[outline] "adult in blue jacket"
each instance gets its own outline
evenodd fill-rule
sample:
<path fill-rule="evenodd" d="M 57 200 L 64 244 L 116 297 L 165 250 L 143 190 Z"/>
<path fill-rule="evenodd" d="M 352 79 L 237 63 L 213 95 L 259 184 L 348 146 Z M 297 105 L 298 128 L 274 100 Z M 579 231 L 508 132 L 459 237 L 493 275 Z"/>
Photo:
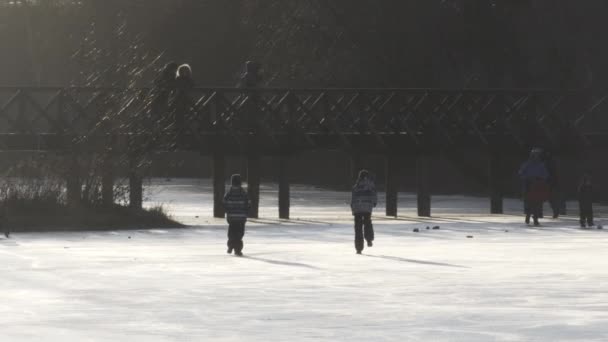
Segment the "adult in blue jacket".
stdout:
<path fill-rule="evenodd" d="M 227 244 L 228 248 L 228 254 L 230 254 L 234 251 L 236 256 L 242 256 L 243 244 L 243 239 L 245 231 L 245 225 L 247 221 L 249 206 L 249 200 L 247 192 L 242 187 L 241 175 L 236 174 L 231 177 L 231 187 L 225 195 L 224 200 L 224 205 L 227 217 L 227 221 L 229 225 L 228 232 L 228 240 Z"/>
<path fill-rule="evenodd" d="M 547 182 L 549 177 L 549 173 L 545 164 L 542 159 L 542 149 L 538 148 L 534 148 L 531 152 L 528 160 L 521 165 L 518 173 L 523 182 L 524 200 L 524 208 L 526 216 L 525 222 L 529 225 L 531 216 L 535 216 L 535 224 L 538 224 L 538 217 L 540 217 L 542 210 L 542 205 L 539 207 L 530 205 L 529 201 L 531 186 L 533 182 Z"/>
<path fill-rule="evenodd" d="M 367 170 L 361 170 L 352 191 L 351 208 L 355 223 L 355 247 L 358 255 L 360 254 L 364 248 L 364 239 L 367 241 L 368 247 L 373 247 L 374 233 L 371 217 L 373 209 L 377 204 L 377 194 L 375 185 Z"/>

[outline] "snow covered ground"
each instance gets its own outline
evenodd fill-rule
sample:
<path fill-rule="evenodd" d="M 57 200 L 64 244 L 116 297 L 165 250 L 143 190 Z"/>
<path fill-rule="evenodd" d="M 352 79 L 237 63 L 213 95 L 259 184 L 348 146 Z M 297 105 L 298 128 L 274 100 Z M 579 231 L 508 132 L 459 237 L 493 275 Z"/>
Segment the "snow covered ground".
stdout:
<path fill-rule="evenodd" d="M 518 214 L 521 204 L 515 200 L 507 201 L 508 216 L 487 216 L 488 199 L 445 196 L 434 198 L 435 218 L 425 221 L 414 216 L 414 196 L 402 195 L 400 219 L 375 218 L 376 245 L 359 256 L 354 253 L 352 228 L 347 206 L 348 194 L 297 187 L 293 189 L 293 222 L 277 220 L 276 188 L 263 188 L 262 219 L 249 224 L 245 242 L 245 259 L 225 255 L 225 224 L 211 218 L 209 181 L 177 180 L 170 182 L 155 182 L 150 188 L 148 205 L 162 202 L 177 219 L 195 226 L 188 229 L 44 234 L 16 234 L 0 242 L 0 341 L 479 341 L 608 341 L 608 236 L 605 231 L 576 229 L 576 217 L 548 221 L 539 229 L 524 227 Z M 426 226 L 441 225 L 441 230 L 425 230 Z M 411 232 L 413 228 L 422 228 L 420 233 Z"/>

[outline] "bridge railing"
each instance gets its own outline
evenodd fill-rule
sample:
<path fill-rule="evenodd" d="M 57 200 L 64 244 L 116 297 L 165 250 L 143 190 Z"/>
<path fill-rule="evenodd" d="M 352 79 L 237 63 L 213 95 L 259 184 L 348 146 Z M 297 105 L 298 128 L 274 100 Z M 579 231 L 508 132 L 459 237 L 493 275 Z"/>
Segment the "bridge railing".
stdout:
<path fill-rule="evenodd" d="M 595 137 L 608 135 L 607 94 L 588 91 L 497 89 L 478 90 L 472 89 L 291 89 L 273 88 L 247 89 L 221 88 L 197 88 L 182 94 L 146 88 L 120 89 L 116 88 L 58 87 L 0 87 L 0 134 L 91 136 L 102 134 L 137 134 L 162 136 L 166 141 L 176 140 L 179 135 L 191 137 L 210 136 L 223 136 L 238 139 L 252 134 L 272 142 L 288 135 L 306 147 L 317 145 L 319 136 L 331 136 L 346 147 L 352 144 L 353 137 L 363 136 L 379 146 L 390 145 L 395 137 L 414 145 L 437 144 L 451 145 L 466 141 L 489 145 L 495 139 L 509 139 L 511 143 L 525 144 L 539 139 L 552 144 L 558 144 L 565 139 L 576 139 L 579 143 L 590 144 Z"/>

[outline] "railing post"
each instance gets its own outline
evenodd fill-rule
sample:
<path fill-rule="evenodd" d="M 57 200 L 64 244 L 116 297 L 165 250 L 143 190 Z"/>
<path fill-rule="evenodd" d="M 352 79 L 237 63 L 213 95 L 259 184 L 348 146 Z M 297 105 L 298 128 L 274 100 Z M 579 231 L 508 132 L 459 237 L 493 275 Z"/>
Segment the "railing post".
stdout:
<path fill-rule="evenodd" d="M 78 161 L 78 156 L 74 154 L 70 155 L 69 167 L 67 176 L 66 189 L 66 196 L 68 208 L 75 209 L 79 208 L 82 203 L 82 188 L 80 176 L 80 169 Z"/>
<path fill-rule="evenodd" d="M 259 210 L 260 188 L 260 157 L 256 155 L 249 155 L 247 161 L 247 174 L 248 192 L 250 199 L 250 203 L 249 218 L 259 218 Z"/>
<path fill-rule="evenodd" d="M 398 189 L 399 185 L 398 178 L 398 160 L 397 156 L 393 155 L 386 156 L 385 179 L 386 207 L 386 216 L 398 217 Z"/>
<path fill-rule="evenodd" d="M 104 207 L 112 207 L 114 204 L 114 168 L 112 155 L 108 154 L 104 158 L 102 162 L 102 202 Z"/>
<path fill-rule="evenodd" d="M 490 153 L 489 160 L 488 175 L 490 199 L 491 214 L 504 214 L 503 195 L 503 174 L 504 174 L 501 154 L 496 151 L 491 151 Z"/>
<path fill-rule="evenodd" d="M 352 186 L 356 181 L 358 177 L 358 175 L 361 170 L 362 165 L 361 164 L 361 155 L 357 153 L 353 153 L 350 157 L 350 178 L 347 182 L 346 187 L 347 185 L 347 188 Z"/>
<path fill-rule="evenodd" d="M 137 157 L 135 156 L 130 156 L 129 159 L 129 204 L 131 208 L 136 209 L 141 209 L 143 204 L 143 179 Z"/>
<path fill-rule="evenodd" d="M 103 156 L 102 165 L 102 203 L 104 207 L 112 207 L 114 204 L 114 185 L 115 179 L 114 170 L 115 152 L 114 147 L 115 149 L 114 141 L 111 135 L 108 134 L 106 139 L 107 143 L 106 152 Z"/>
<path fill-rule="evenodd" d="M 418 216 L 423 217 L 431 217 L 431 198 L 429 182 L 430 162 L 430 156 L 423 154 L 417 156 L 416 164 L 417 186 L 417 202 Z"/>
<path fill-rule="evenodd" d="M 279 219 L 290 219 L 290 193 L 289 170 L 289 156 L 280 156 L 279 161 Z"/>
<path fill-rule="evenodd" d="M 219 153 L 215 153 L 213 156 L 213 185 L 214 205 L 213 210 L 215 218 L 225 218 L 225 209 L 223 203 L 223 198 L 225 194 L 226 190 L 225 175 L 225 156 Z"/>

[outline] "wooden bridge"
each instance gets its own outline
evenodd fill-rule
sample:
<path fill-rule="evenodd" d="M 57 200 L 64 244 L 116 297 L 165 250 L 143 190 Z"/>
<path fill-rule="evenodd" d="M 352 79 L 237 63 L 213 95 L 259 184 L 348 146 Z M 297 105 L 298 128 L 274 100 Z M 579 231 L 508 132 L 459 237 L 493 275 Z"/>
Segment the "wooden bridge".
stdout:
<path fill-rule="evenodd" d="M 257 217 L 260 177 L 259 157 L 271 155 L 281 158 L 279 201 L 280 218 L 289 218 L 289 176 L 286 171 L 289 158 L 299 152 L 310 150 L 341 150 L 351 153 L 355 162 L 362 154 L 381 154 L 387 157 L 387 216 L 397 216 L 397 186 L 399 178 L 394 165 L 401 156 L 415 157 L 417 161 L 418 185 L 418 211 L 421 216 L 430 216 L 430 197 L 427 174 L 429 156 L 438 152 L 470 147 L 482 147 L 488 151 L 491 207 L 493 213 L 502 213 L 501 155 L 535 146 L 551 147 L 554 151 L 578 151 L 594 147 L 605 148 L 608 141 L 607 93 L 591 91 L 535 89 L 369 89 L 197 88 L 180 93 L 147 88 L 27 87 L 0 87 L 0 149 L 60 151 L 71 153 L 93 153 L 103 151 L 126 154 L 135 159 L 152 151 L 194 150 L 214 158 L 214 216 L 224 217 L 221 201 L 225 188 L 225 156 L 242 155 L 248 158 L 248 183 L 253 205 L 251 215 Z M 141 206 L 141 176 L 134 169 L 130 177 L 132 205 Z M 105 202 L 113 201 L 112 189 L 113 179 L 109 175 L 104 182 Z M 68 198 L 74 201 L 79 198 L 79 186 L 68 182 Z"/>

